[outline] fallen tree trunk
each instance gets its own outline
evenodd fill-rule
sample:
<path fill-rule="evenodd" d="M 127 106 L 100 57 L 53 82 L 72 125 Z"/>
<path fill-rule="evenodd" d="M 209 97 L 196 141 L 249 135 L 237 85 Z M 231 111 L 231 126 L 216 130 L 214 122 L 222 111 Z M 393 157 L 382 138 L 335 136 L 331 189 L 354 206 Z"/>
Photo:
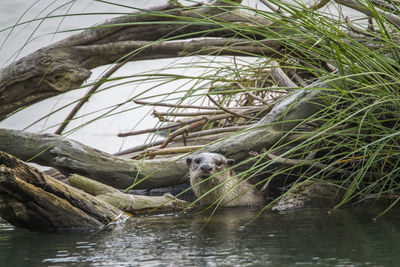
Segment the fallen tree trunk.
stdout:
<path fill-rule="evenodd" d="M 73 186 L 83 190 L 88 193 L 126 212 L 134 213 L 142 211 L 151 210 L 163 211 L 168 210 L 183 210 L 189 207 L 190 203 L 176 198 L 169 194 L 168 193 L 163 196 L 149 196 L 135 195 L 123 193 L 116 189 L 98 182 L 76 174 L 69 176 L 69 181 Z"/>
<path fill-rule="evenodd" d="M 140 160 L 130 160 L 114 156 L 85 145 L 76 141 L 67 139 L 61 136 L 52 134 L 37 134 L 14 130 L 0 129 L 0 150 L 12 154 L 25 161 L 37 163 L 46 166 L 54 167 L 67 176 L 73 173 L 77 173 L 113 187 L 125 189 L 138 181 L 151 174 L 156 170 L 165 167 L 162 171 L 152 175 L 135 187 L 139 189 L 144 188 L 157 188 L 173 184 L 182 183 L 186 169 L 185 164 L 177 165 L 175 164 L 167 165 L 170 159 L 163 159 L 147 160 L 143 162 Z"/>
<path fill-rule="evenodd" d="M 13 156 L 0 152 L 0 217 L 12 224 L 16 226 L 36 230 L 50 230 L 68 228 L 98 228 L 104 226 L 121 217 L 122 211 L 80 190 L 62 183 L 30 166 L 27 165 Z"/>

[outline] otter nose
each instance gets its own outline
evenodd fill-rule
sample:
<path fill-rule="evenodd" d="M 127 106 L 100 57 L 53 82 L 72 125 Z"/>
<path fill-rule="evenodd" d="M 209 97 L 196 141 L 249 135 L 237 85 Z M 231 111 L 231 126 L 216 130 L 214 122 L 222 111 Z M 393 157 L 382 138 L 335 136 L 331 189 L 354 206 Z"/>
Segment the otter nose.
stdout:
<path fill-rule="evenodd" d="M 200 169 L 202 170 L 200 171 L 207 172 L 211 172 L 212 170 L 212 166 L 209 164 L 204 164 L 202 165 L 201 165 Z"/>

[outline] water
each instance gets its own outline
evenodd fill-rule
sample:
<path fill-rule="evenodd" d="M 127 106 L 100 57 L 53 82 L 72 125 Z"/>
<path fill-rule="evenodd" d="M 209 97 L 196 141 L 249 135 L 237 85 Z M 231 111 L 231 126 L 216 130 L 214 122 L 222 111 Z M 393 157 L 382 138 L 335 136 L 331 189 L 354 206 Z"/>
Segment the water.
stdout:
<path fill-rule="evenodd" d="M 400 227 L 398 223 L 400 216 L 398 208 L 385 217 L 373 220 L 380 208 L 368 207 L 347 208 L 332 212 L 322 209 L 313 209 L 279 213 L 264 213 L 252 222 L 257 214 L 257 210 L 241 209 L 231 209 L 219 210 L 207 224 L 208 214 L 175 214 L 139 217 L 133 219 L 126 227 L 110 232 L 84 233 L 37 233 L 10 227 L 5 224 L 0 224 L 0 266 L 219 266 L 309 266 L 313 265 L 326 266 L 397 266 L 400 262 Z"/>

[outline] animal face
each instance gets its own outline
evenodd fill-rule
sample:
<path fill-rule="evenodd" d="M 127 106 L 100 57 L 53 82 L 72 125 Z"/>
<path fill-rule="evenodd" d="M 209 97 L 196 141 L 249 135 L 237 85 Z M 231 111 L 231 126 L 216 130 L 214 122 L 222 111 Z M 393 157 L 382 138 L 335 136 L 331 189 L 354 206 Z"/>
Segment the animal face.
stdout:
<path fill-rule="evenodd" d="M 220 154 L 214 153 L 201 153 L 192 157 L 188 157 L 186 160 L 187 165 L 192 173 L 197 173 L 198 176 L 208 177 L 222 170 L 234 165 L 234 159 L 228 159 L 224 156 Z"/>

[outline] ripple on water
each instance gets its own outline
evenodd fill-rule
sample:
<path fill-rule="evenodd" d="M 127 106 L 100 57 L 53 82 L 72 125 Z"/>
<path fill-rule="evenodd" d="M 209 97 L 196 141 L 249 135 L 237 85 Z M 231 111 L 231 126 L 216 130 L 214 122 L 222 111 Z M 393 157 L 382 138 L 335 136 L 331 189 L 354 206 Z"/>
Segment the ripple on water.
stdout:
<path fill-rule="evenodd" d="M 399 216 L 395 214 L 375 221 L 371 219 L 375 213 L 371 211 L 367 212 L 354 209 L 344 209 L 328 214 L 326 210 L 306 210 L 289 213 L 264 213 L 251 224 L 246 224 L 257 215 L 256 211 L 230 209 L 216 213 L 209 221 L 205 214 L 197 214 L 174 216 L 139 217 L 134 219 L 123 229 L 112 232 L 84 233 L 38 233 L 12 228 L 8 226 L 0 226 L 0 261 L 7 266 L 36 266 L 42 264 L 68 266 L 72 265 L 87 266 L 257 266 L 288 266 L 297 265 L 308 266 L 312 265 L 333 266 L 396 266 L 396 262 L 400 262 L 400 256 L 397 251 L 400 246 L 400 233 Z"/>

